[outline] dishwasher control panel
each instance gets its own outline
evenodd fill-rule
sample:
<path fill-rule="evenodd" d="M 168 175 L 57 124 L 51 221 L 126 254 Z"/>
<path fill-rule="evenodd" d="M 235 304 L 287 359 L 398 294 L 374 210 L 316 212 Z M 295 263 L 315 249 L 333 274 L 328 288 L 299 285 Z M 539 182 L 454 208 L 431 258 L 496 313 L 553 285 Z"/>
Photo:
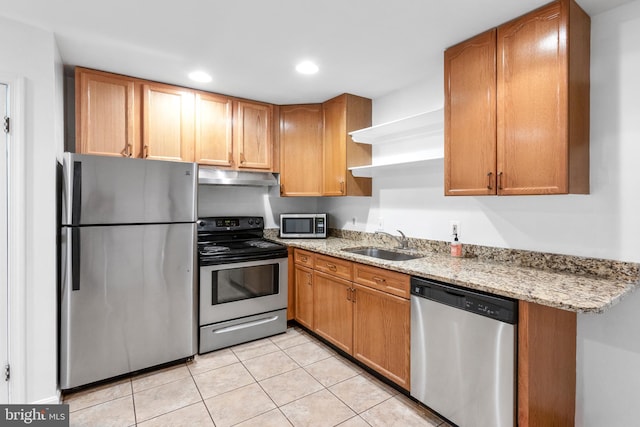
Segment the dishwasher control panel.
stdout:
<path fill-rule="evenodd" d="M 443 283 L 425 279 L 412 277 L 411 280 L 411 294 L 420 297 L 428 299 L 473 313 L 511 324 L 516 324 L 518 319 L 517 300 L 498 296 L 478 291 L 466 289 Z"/>

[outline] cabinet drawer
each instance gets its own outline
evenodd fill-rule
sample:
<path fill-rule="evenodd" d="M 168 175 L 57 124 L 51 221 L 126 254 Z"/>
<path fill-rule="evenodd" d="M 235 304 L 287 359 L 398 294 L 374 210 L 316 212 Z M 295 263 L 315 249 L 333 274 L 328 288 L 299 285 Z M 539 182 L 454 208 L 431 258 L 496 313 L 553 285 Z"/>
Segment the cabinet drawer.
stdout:
<path fill-rule="evenodd" d="M 347 280 L 352 280 L 352 262 L 332 257 L 316 254 L 315 259 L 314 269 Z"/>
<path fill-rule="evenodd" d="M 404 298 L 409 299 L 410 295 L 410 276 L 405 274 L 357 263 L 353 263 L 354 271 L 354 282 Z"/>
<path fill-rule="evenodd" d="M 294 260 L 295 264 L 303 265 L 313 269 L 315 253 L 299 249 L 295 249 L 294 256 Z"/>

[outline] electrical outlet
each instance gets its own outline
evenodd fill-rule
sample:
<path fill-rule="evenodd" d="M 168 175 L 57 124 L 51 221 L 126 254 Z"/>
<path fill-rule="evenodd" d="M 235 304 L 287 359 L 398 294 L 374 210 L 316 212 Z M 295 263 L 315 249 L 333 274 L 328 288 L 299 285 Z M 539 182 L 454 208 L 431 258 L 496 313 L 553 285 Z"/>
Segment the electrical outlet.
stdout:
<path fill-rule="evenodd" d="M 450 233 L 452 236 L 455 235 L 457 235 L 459 239 L 460 237 L 460 221 L 456 220 L 451 220 L 450 223 Z"/>

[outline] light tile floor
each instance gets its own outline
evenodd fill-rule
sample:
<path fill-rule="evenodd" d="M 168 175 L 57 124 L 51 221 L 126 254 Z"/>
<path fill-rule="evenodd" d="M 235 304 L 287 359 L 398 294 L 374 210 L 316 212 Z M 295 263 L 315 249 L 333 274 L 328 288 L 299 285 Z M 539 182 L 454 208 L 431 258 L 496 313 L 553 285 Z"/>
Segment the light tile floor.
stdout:
<path fill-rule="evenodd" d="M 383 427 L 448 426 L 442 420 L 391 387 L 383 383 L 299 328 L 288 328 L 287 333 L 194 357 L 192 361 L 66 395 L 64 401 L 70 405 L 70 426 L 143 426 L 209 426 L 304 427 L 339 426 L 344 427 L 377 426 Z"/>

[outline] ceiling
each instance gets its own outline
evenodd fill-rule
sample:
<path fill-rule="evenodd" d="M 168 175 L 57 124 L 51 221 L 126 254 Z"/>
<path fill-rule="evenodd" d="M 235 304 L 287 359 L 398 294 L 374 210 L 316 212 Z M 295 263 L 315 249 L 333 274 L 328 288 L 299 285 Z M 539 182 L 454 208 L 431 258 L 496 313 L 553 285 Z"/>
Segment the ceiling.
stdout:
<path fill-rule="evenodd" d="M 320 102 L 345 92 L 375 98 L 441 74 L 443 50 L 447 47 L 544 4 L 547 0 L 261 0 L 111 0 L 107 2 L 86 0 L 0 0 L 0 15 L 53 32 L 63 61 L 68 66 L 84 66 L 163 82 L 279 104 Z M 578 0 L 579 4 L 592 16 L 632 0 Z M 293 67 L 303 59 L 312 59 L 321 69 L 313 76 L 298 74 Z M 214 77 L 210 83 L 194 83 L 186 75 L 195 69 L 205 70 Z"/>

